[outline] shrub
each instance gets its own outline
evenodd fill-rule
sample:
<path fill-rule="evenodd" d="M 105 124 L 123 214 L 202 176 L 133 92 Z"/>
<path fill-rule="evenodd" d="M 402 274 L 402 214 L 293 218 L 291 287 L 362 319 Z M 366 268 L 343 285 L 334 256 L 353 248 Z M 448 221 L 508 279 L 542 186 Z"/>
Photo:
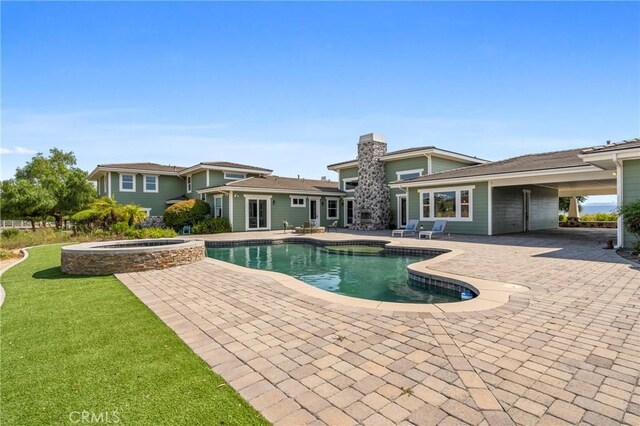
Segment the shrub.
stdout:
<path fill-rule="evenodd" d="M 191 226 L 196 223 L 203 221 L 210 212 L 210 207 L 208 203 L 198 199 L 192 199 L 179 202 L 171 206 L 166 209 L 163 217 L 163 221 L 166 226 L 177 228 L 187 225 Z"/>
<path fill-rule="evenodd" d="M 565 222 L 569 219 L 568 218 L 566 214 L 559 214 L 559 222 Z"/>
<path fill-rule="evenodd" d="M 4 229 L 1 234 L 2 238 L 7 238 L 5 239 L 16 237 L 20 232 L 20 230 L 16 228 L 6 228 L 8 229 Z"/>
<path fill-rule="evenodd" d="M 604 213 L 586 214 L 582 214 L 580 218 L 581 221 L 616 221 L 618 217 L 619 216 L 615 213 L 611 212 L 612 213 Z"/>
<path fill-rule="evenodd" d="M 193 226 L 191 230 L 192 234 L 211 234 L 227 232 L 231 232 L 231 225 L 228 219 L 219 217 L 221 218 L 209 218 Z"/>
<path fill-rule="evenodd" d="M 177 233 L 173 229 L 167 228 L 143 228 L 141 229 L 129 229 L 125 234 L 126 237 L 132 239 L 162 238 L 172 238 L 177 236 Z"/>
<path fill-rule="evenodd" d="M 18 256 L 17 254 L 10 250 L 4 249 L 5 248 L 0 248 L 0 260 L 4 260 L 13 258 Z"/>
<path fill-rule="evenodd" d="M 110 227 L 111 234 L 112 233 L 121 236 L 127 235 L 125 234 L 132 229 L 127 222 L 118 222 L 114 224 Z"/>
<path fill-rule="evenodd" d="M 623 222 L 626 230 L 631 233 L 636 237 L 636 242 L 634 246 L 634 251 L 640 251 L 640 198 L 634 201 L 626 204 L 619 208 L 618 213 L 623 216 Z"/>

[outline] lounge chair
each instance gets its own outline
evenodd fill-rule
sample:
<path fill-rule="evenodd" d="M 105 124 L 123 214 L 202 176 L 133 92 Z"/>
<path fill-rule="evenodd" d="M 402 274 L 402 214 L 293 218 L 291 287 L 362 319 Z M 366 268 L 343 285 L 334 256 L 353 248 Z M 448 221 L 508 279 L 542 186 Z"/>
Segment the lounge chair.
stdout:
<path fill-rule="evenodd" d="M 331 230 L 329 229 L 334 229 L 335 232 L 337 232 L 338 223 L 337 219 L 336 221 L 334 221 L 329 225 L 328 229 Z"/>
<path fill-rule="evenodd" d="M 283 225 L 284 233 L 286 233 L 287 229 L 289 229 L 293 230 L 296 228 L 293 226 L 289 225 L 288 221 L 283 221 Z"/>
<path fill-rule="evenodd" d="M 415 235 L 418 225 L 419 221 L 417 220 L 410 220 L 407 224 L 405 228 L 406 229 L 397 229 L 392 231 L 392 237 L 398 235 L 401 237 L 404 237 L 406 233 L 406 235 Z"/>
<path fill-rule="evenodd" d="M 432 236 L 435 235 L 444 234 L 447 222 L 448 221 L 442 220 L 436 220 L 433 226 L 431 231 L 420 231 L 418 235 L 419 238 L 427 237 L 432 240 Z"/>

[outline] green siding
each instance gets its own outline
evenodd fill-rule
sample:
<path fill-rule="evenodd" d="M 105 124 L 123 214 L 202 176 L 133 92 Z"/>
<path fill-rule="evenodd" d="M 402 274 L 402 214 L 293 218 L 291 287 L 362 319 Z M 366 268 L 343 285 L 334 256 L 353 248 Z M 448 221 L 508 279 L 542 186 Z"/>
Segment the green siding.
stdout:
<path fill-rule="evenodd" d="M 206 171 L 202 171 L 200 172 L 194 173 L 191 175 L 192 179 L 192 185 L 191 192 L 185 195 L 190 198 L 199 198 L 199 194 L 197 192 L 198 189 L 206 188 Z M 184 186 L 186 192 L 186 176 L 185 179 L 185 188 Z"/>
<path fill-rule="evenodd" d="M 409 170 L 422 169 L 422 174 L 424 175 L 428 174 L 428 159 L 425 155 L 420 157 L 408 158 L 404 159 L 388 161 L 384 163 L 385 173 L 385 181 L 388 183 L 393 182 L 397 180 L 397 172 Z"/>
<path fill-rule="evenodd" d="M 296 194 L 288 194 L 274 193 L 272 194 L 250 194 L 248 195 L 268 196 L 272 197 L 270 201 L 271 210 L 270 225 L 272 230 L 277 230 L 282 229 L 282 222 L 286 221 L 292 226 L 302 226 L 305 222 L 309 222 L 310 212 L 310 204 L 308 196 L 304 195 L 300 195 L 300 197 L 306 198 L 306 207 L 291 207 L 291 196 Z M 236 192 L 237 198 L 233 198 L 234 202 L 233 213 L 233 231 L 246 231 L 246 200 L 245 193 Z M 335 219 L 327 220 L 327 197 L 322 196 L 319 200 L 320 204 L 320 222 L 321 226 L 329 226 Z M 328 197 L 331 198 L 338 198 L 338 213 L 341 225 L 342 206 L 339 197 Z M 228 216 L 228 208 L 226 213 Z"/>
<path fill-rule="evenodd" d="M 623 184 L 622 199 L 623 205 L 634 201 L 640 198 L 640 160 L 625 160 L 623 163 Z M 624 246 L 627 248 L 631 248 L 636 241 L 636 237 L 625 229 L 624 232 Z"/>
<path fill-rule="evenodd" d="M 538 186 L 526 185 L 528 186 L 497 187 L 493 188 L 492 197 L 493 212 L 492 217 L 493 235 L 508 233 L 522 232 L 524 228 L 524 218 L 523 211 L 524 199 L 523 190 L 531 190 L 530 219 L 530 230 L 554 229 L 558 227 L 557 215 L 558 193 L 556 189 Z"/>
<path fill-rule="evenodd" d="M 473 221 L 448 221 L 446 228 L 446 232 L 465 234 L 471 234 L 488 235 L 488 186 L 486 182 L 477 182 L 459 186 L 459 187 L 476 186 L 473 190 L 473 206 L 472 204 L 473 217 Z M 408 201 L 409 209 L 409 220 L 419 220 L 421 207 L 420 202 L 419 189 L 438 189 L 438 187 L 425 187 L 423 188 L 411 188 L 409 192 L 409 197 Z M 425 230 L 430 230 L 433 225 L 434 221 L 420 221 Z M 458 186 L 447 186 L 447 189 L 452 188 L 457 188 Z"/>
<path fill-rule="evenodd" d="M 431 173 L 436 173 L 452 169 L 469 166 L 469 164 L 467 163 L 457 161 L 443 158 L 435 156 L 432 156 L 432 169 L 433 169 Z"/>
<path fill-rule="evenodd" d="M 143 174 L 136 174 L 136 192 L 121 192 L 119 189 L 119 173 L 112 172 L 111 185 L 111 192 L 117 202 L 121 204 L 136 204 L 144 208 L 151 208 L 151 216 L 161 216 L 167 206 L 165 201 L 173 197 L 176 197 L 184 194 L 184 181 L 180 178 L 176 176 L 159 176 L 159 192 L 155 193 L 147 192 L 143 191 Z"/>

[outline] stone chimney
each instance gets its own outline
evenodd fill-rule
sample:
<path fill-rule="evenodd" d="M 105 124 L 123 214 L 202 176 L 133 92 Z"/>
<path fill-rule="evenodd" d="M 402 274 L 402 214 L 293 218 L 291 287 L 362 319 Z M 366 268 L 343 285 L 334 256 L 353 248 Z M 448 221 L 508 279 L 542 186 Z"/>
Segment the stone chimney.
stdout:
<path fill-rule="evenodd" d="M 390 217 L 389 187 L 385 183 L 384 163 L 379 159 L 387 153 L 387 146 L 382 135 L 373 133 L 360 136 L 358 146 L 358 185 L 355 189 L 354 200 L 354 212 L 352 229 L 361 230 L 379 230 L 388 228 Z"/>

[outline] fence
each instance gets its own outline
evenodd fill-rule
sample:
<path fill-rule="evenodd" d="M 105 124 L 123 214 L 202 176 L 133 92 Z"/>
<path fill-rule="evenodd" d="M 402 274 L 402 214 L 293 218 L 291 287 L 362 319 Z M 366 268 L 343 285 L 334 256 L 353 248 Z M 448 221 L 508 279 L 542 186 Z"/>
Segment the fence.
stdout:
<path fill-rule="evenodd" d="M 31 222 L 22 220 L 0 220 L 0 229 L 11 228 L 18 228 L 20 229 L 31 228 Z M 56 223 L 52 222 L 45 222 L 45 227 L 54 227 Z M 43 223 L 41 221 L 37 221 L 35 225 L 37 227 L 43 227 Z"/>

